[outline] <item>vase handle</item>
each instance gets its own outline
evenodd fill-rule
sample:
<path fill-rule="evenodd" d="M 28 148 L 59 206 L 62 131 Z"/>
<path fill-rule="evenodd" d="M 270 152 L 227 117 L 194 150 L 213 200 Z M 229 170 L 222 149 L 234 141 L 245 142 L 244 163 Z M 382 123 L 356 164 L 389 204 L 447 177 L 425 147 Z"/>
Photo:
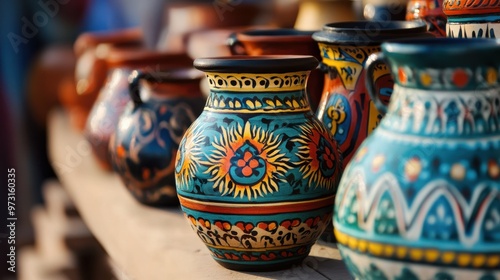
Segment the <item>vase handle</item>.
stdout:
<path fill-rule="evenodd" d="M 227 40 L 227 43 L 229 47 L 230 51 L 232 55 L 247 55 L 247 54 L 243 45 L 237 38 L 237 34 L 238 33 L 234 32 L 230 34 Z"/>
<path fill-rule="evenodd" d="M 370 55 L 367 60 L 365 65 L 366 73 L 366 87 L 369 95 L 371 99 L 374 103 L 376 107 L 380 114 L 385 115 L 387 112 L 387 106 L 382 103 L 376 90 L 373 72 L 374 72 L 376 66 L 382 63 L 388 63 L 385 56 L 383 52 L 378 52 L 380 53 L 375 53 Z"/>
<path fill-rule="evenodd" d="M 140 80 L 144 78 L 145 77 L 145 73 L 135 70 L 129 75 L 128 79 L 129 85 L 129 94 L 131 98 L 131 99 L 134 103 L 134 108 L 136 108 L 142 104 L 143 102 L 140 96 Z"/>

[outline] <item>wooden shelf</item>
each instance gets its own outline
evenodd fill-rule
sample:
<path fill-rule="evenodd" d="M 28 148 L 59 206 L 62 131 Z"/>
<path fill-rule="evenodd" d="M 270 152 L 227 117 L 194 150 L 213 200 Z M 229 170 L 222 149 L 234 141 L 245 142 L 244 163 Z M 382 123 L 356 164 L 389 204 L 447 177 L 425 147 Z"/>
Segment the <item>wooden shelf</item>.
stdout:
<path fill-rule="evenodd" d="M 49 115 L 49 157 L 56 172 L 87 226 L 104 248 L 116 266 L 131 280 L 180 279 L 336 279 L 351 279 L 342 261 L 338 251 L 333 244 L 319 242 L 314 246 L 310 255 L 301 265 L 285 270 L 261 273 L 252 273 L 232 271 L 217 264 L 210 255 L 208 250 L 191 229 L 179 208 L 169 209 L 160 209 L 141 205 L 127 191 L 116 174 L 101 170 L 91 155 L 88 144 L 79 133 L 72 128 L 65 113 L 57 109 Z"/>

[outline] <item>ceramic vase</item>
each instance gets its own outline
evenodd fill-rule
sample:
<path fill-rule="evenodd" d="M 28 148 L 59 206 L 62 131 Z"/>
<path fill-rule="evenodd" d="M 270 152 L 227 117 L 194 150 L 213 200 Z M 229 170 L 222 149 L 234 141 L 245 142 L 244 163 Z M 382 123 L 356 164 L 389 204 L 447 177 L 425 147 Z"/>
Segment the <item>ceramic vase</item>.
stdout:
<path fill-rule="evenodd" d="M 351 159 L 354 153 L 365 139 L 379 123 L 382 116 L 367 93 L 365 85 L 365 75 L 364 66 L 369 55 L 380 50 L 380 44 L 384 41 L 399 38 L 415 38 L 432 36 L 426 30 L 425 22 L 405 22 L 399 21 L 373 22 L 359 21 L 335 23 L 325 25 L 321 31 L 313 34 L 313 38 L 318 42 L 322 58 L 320 69 L 325 72 L 325 79 L 323 93 L 316 115 L 332 133 L 338 144 L 342 155 L 344 168 Z M 393 80 L 386 65 L 380 64 L 374 73 L 378 93 L 382 100 L 387 103 L 392 93 Z M 333 228 L 331 224 L 321 238 L 328 242 L 334 242 Z"/>
<path fill-rule="evenodd" d="M 420 20 L 426 22 L 428 27 L 428 31 L 433 34 L 437 37 L 446 37 L 446 26 L 447 20 L 446 16 L 443 11 L 442 6 L 442 0 L 409 0 L 407 8 L 406 20 L 412 21 L 413 20 Z"/>
<path fill-rule="evenodd" d="M 325 25 L 321 31 L 313 34 L 313 38 L 318 42 L 322 57 L 321 68 L 326 72 L 323 93 L 316 115 L 332 133 L 341 149 L 344 167 L 351 159 L 353 154 L 366 137 L 375 129 L 380 121 L 381 115 L 366 92 L 365 81 L 365 72 L 363 68 L 370 54 L 380 51 L 380 45 L 383 41 L 401 38 L 430 37 L 423 22 L 413 22 L 395 21 L 379 22 L 359 21 L 334 23 Z M 383 101 L 387 103 L 392 92 L 393 80 L 387 67 L 382 64 L 374 72 L 377 91 Z"/>
<path fill-rule="evenodd" d="M 214 259 L 225 267 L 237 270 L 260 271 L 281 269 L 302 261 L 308 254 L 310 249 L 331 219 L 334 197 L 341 167 L 340 158 L 335 141 L 311 111 L 305 91 L 305 86 L 308 74 L 319 63 L 313 56 L 239 56 L 235 57 L 195 59 L 194 66 L 205 72 L 211 89 L 204 111 L 187 131 L 180 145 L 176 163 L 176 187 L 182 208 L 193 230 L 206 245 Z"/>
<path fill-rule="evenodd" d="M 122 50 L 116 49 L 109 52 L 106 62 L 110 70 L 105 84 L 101 90 L 91 110 L 87 119 L 84 131 L 85 139 L 89 142 L 92 149 L 92 153 L 102 169 L 112 171 L 110 156 L 108 151 L 110 138 L 115 131 L 120 116 L 123 112 L 127 104 L 130 100 L 128 78 L 134 69 L 145 70 L 165 70 L 182 67 L 192 67 L 192 60 L 185 54 L 173 54 L 150 51 L 142 49 L 136 49 Z"/>
<path fill-rule="evenodd" d="M 59 99 L 66 110 L 72 125 L 80 131 L 84 130 L 87 118 L 101 89 L 105 83 L 109 68 L 106 59 L 110 52 L 115 49 L 123 49 L 138 48 L 142 46 L 142 30 L 135 28 L 133 29 L 126 29 L 109 32 L 86 32 L 79 35 L 74 44 L 73 49 L 76 59 L 76 63 L 71 71 L 65 71 L 71 73 L 72 77 L 63 81 L 57 90 Z"/>
<path fill-rule="evenodd" d="M 500 33 L 500 2 L 495 1 L 473 0 L 458 1 L 452 0 L 443 0 L 443 10 L 448 19 L 447 27 L 446 28 L 447 36 L 453 38 L 489 38 L 494 39 L 498 37 Z"/>
<path fill-rule="evenodd" d="M 351 274 L 358 279 L 442 279 L 471 280 L 500 279 L 500 126 L 500 44 L 489 40 L 457 39 L 429 39 L 386 43 L 382 45 L 382 53 L 372 56 L 367 64 L 368 78 L 379 61 L 387 61 L 396 83 L 388 109 L 378 98 L 371 78 L 367 79 L 369 92 L 385 115 L 380 124 L 362 145 L 344 172 L 336 198 L 334 224 L 339 250 Z"/>
<path fill-rule="evenodd" d="M 295 29 L 263 29 L 259 30 L 248 30 L 232 33 L 228 39 L 232 55 L 310 55 L 320 60 L 321 58 L 317 44 L 312 38 L 313 31 L 303 31 Z M 314 69 L 310 74 L 306 88 L 312 110 L 316 111 L 318 105 L 322 94 L 324 78 L 323 73 L 318 69 Z"/>
<path fill-rule="evenodd" d="M 111 156 L 113 168 L 120 176 L 124 184 L 137 200 L 144 204 L 158 206 L 166 206 L 178 204 L 175 188 L 174 169 L 175 157 L 182 137 L 187 129 L 202 111 L 205 101 L 200 89 L 201 73 L 194 70 L 174 70 L 167 72 L 133 72 L 130 77 L 130 96 L 132 101 L 128 104 L 120 118 L 115 132 L 111 138 L 109 151 Z"/>
<path fill-rule="evenodd" d="M 370 54 L 380 51 L 380 44 L 386 40 L 393 40 L 399 38 L 415 38 L 432 36 L 426 30 L 426 25 L 421 22 L 406 22 L 402 21 L 372 22 L 359 21 L 361 22 L 347 22 L 327 24 L 321 31 L 314 34 L 313 38 L 318 42 L 322 57 L 321 67 L 325 73 L 325 81 L 322 98 L 316 114 L 334 136 L 341 149 L 344 167 L 351 159 L 353 154 L 362 142 L 380 122 L 381 115 L 368 95 L 365 86 L 365 80 L 366 76 L 364 66 Z M 392 92 L 393 80 L 386 65 L 380 64 L 374 72 L 377 91 L 382 100 L 387 103 Z"/>

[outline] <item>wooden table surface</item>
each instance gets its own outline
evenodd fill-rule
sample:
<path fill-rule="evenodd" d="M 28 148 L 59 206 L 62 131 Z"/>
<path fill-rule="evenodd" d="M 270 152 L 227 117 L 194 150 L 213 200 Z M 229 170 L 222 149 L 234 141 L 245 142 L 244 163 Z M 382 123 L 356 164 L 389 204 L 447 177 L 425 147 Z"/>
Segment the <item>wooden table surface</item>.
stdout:
<path fill-rule="evenodd" d="M 60 180 L 73 200 L 83 219 L 91 231 L 102 245 L 116 266 L 131 280 L 180 279 L 336 279 L 340 280 L 351 279 L 334 244 L 319 241 L 312 249 L 310 256 L 300 265 L 282 271 L 253 273 L 232 271 L 222 267 L 213 260 L 205 246 L 192 230 L 179 208 L 161 209 L 141 205 L 127 191 L 116 174 L 101 170 L 91 154 L 89 144 L 83 139 L 82 135 L 71 127 L 67 116 L 62 110 L 54 110 L 49 117 L 49 154 L 50 160 Z"/>

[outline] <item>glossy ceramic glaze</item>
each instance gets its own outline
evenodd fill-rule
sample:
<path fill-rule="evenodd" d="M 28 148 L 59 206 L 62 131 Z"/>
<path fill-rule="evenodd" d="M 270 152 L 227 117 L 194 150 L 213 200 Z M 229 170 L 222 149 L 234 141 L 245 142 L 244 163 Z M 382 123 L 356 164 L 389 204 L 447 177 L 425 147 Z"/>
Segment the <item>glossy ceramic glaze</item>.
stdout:
<path fill-rule="evenodd" d="M 496 1 L 476 0 L 454 1 L 456 0 L 443 0 L 443 8 L 444 12 L 448 18 L 447 29 L 446 29 L 448 37 L 457 38 L 489 38 L 493 39 L 498 38 L 500 31 L 500 2 Z"/>
<path fill-rule="evenodd" d="M 131 100 L 121 116 L 115 132 L 110 141 L 110 151 L 113 168 L 120 176 L 128 190 L 141 202 L 150 205 L 163 206 L 179 204 L 175 190 L 174 163 L 180 141 L 186 130 L 202 111 L 205 101 L 200 89 L 201 73 L 197 71 L 179 70 L 167 72 L 133 72 L 130 78 L 130 92 Z"/>
<path fill-rule="evenodd" d="M 443 12 L 442 5 L 443 0 L 409 0 L 407 8 L 406 20 L 412 21 L 413 20 L 421 20 L 426 22 L 428 27 L 428 31 L 433 34 L 437 37 L 446 37 L 446 24 L 447 20 L 446 16 Z"/>
<path fill-rule="evenodd" d="M 387 113 L 373 133 L 367 138 L 345 170 L 336 197 L 334 222 L 335 232 L 343 259 L 353 276 L 359 279 L 500 279 L 500 225 L 498 217 L 500 210 L 500 43 L 488 40 L 460 40 L 442 39 L 387 43 L 382 45 L 383 53 L 371 57 L 367 65 L 368 76 L 379 60 L 388 61 L 396 83 Z M 372 87 L 373 79 L 368 80 L 370 92 L 375 97 Z M 386 107 L 376 99 L 381 111 L 386 111 Z"/>
<path fill-rule="evenodd" d="M 318 42 L 322 57 L 322 63 L 321 68 L 326 72 L 324 89 L 322 98 L 316 114 L 334 136 L 341 149 L 344 162 L 344 167 L 349 162 L 353 154 L 362 142 L 380 122 L 381 117 L 366 91 L 364 66 L 369 55 L 376 52 L 380 51 L 380 44 L 386 40 L 393 40 L 399 38 L 415 38 L 432 36 L 426 30 L 426 24 L 419 22 L 390 21 L 392 22 L 350 22 L 327 24 L 321 31 L 314 34 L 313 38 Z M 386 65 L 380 64 L 374 72 L 376 86 L 379 94 L 384 101 L 388 102 L 392 92 L 393 80 Z"/>
<path fill-rule="evenodd" d="M 303 31 L 295 29 L 266 29 L 264 30 L 250 30 L 242 31 L 232 34 L 229 39 L 229 43 L 232 55 L 309 55 L 313 56 L 319 60 L 321 59 L 320 53 L 317 44 L 312 38 L 313 31 Z M 320 70 L 316 69 L 310 73 L 307 85 L 307 91 L 313 112 L 317 109 L 322 93 L 324 78 Z"/>
<path fill-rule="evenodd" d="M 302 261 L 308 254 L 312 245 L 331 221 L 334 197 L 341 167 L 340 158 L 335 141 L 311 111 L 305 92 L 305 85 L 309 72 L 317 66 L 317 60 L 310 56 L 271 56 L 243 57 L 195 59 L 195 67 L 205 72 L 211 89 L 204 111 L 187 131 L 180 145 L 176 165 L 176 180 L 177 192 L 184 212 L 195 232 L 207 246 L 214 259 L 222 265 L 231 269 L 256 271 L 281 269 Z"/>
<path fill-rule="evenodd" d="M 172 54 L 148 51 L 141 49 L 132 49 L 130 50 L 115 50 L 109 53 L 106 61 L 110 68 L 107 80 L 91 110 L 85 126 L 84 135 L 87 140 L 91 145 L 93 153 L 101 167 L 106 170 L 111 170 L 111 164 L 108 151 L 110 137 L 114 133 L 120 116 L 123 112 L 128 102 L 130 101 L 128 77 L 134 69 L 150 70 L 165 70 L 182 67 L 190 67 L 192 64 L 192 60 L 184 54 Z"/>

